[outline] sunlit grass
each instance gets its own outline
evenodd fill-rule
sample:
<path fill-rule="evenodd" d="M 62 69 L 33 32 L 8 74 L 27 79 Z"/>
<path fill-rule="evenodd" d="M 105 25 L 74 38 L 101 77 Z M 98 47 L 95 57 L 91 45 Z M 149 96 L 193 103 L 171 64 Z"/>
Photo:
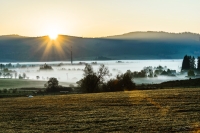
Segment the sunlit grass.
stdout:
<path fill-rule="evenodd" d="M 176 89 L 172 90 L 135 91 L 127 92 L 106 93 L 92 94 L 79 94 L 56 96 L 38 96 L 31 98 L 10 98 L 0 99 L 0 105 L 1 109 L 0 114 L 0 128 L 2 132 L 75 132 L 116 132 L 120 131 L 131 132 L 197 132 L 200 128 L 200 123 L 199 119 L 200 113 L 199 99 L 200 95 L 200 89 Z"/>

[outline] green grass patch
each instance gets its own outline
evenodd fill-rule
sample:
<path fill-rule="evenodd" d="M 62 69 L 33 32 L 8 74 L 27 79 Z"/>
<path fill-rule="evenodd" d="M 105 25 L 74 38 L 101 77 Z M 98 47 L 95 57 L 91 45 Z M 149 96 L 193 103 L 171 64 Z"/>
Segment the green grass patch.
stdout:
<path fill-rule="evenodd" d="M 0 79 L 0 89 L 4 89 L 17 88 L 34 88 L 32 87 L 37 88 L 44 88 L 44 84 L 48 81 L 31 80 L 19 79 Z M 59 82 L 60 85 L 67 86 L 70 84 L 68 83 L 61 82 L 60 84 Z"/>

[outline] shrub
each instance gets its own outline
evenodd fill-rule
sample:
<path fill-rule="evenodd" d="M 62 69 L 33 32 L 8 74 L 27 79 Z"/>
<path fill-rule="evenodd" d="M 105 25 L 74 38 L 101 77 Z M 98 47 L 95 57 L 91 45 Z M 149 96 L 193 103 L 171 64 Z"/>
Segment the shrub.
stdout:
<path fill-rule="evenodd" d="M 126 73 L 119 75 L 117 75 L 116 79 L 112 79 L 107 82 L 103 87 L 103 90 L 106 91 L 112 91 L 110 92 L 117 91 L 132 90 L 135 88 L 135 82 L 134 84 L 133 79 L 134 76 L 129 69 Z"/>
<path fill-rule="evenodd" d="M 195 74 L 193 70 L 189 70 L 188 72 L 188 76 L 195 76 Z"/>
<path fill-rule="evenodd" d="M 52 79 L 51 77 L 47 83 L 46 82 L 44 86 L 46 87 L 46 91 L 50 92 L 54 92 L 59 91 L 57 89 L 59 88 L 58 83 L 59 83 L 57 79 L 57 78 L 52 77 Z"/>
<path fill-rule="evenodd" d="M 7 93 L 9 91 L 7 89 L 3 89 L 3 93 Z"/>
<path fill-rule="evenodd" d="M 12 92 L 12 93 L 16 93 L 17 91 L 17 89 L 13 89 Z"/>
<path fill-rule="evenodd" d="M 97 92 L 98 88 L 98 83 L 97 85 L 98 79 L 99 78 L 95 75 L 87 75 L 87 76 L 83 78 L 80 82 L 80 87 L 82 88 L 83 92 L 94 93 L 92 92 Z"/>

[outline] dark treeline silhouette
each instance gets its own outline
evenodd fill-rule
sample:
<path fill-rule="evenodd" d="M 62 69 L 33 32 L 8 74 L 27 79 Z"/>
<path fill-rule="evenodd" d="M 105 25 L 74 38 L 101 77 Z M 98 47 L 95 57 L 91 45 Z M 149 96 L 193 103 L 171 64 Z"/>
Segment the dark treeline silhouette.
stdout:
<path fill-rule="evenodd" d="M 106 82 L 104 81 L 106 76 L 110 76 L 110 73 L 107 67 L 105 67 L 105 65 L 101 64 L 97 72 L 94 71 L 92 66 L 90 64 L 86 64 L 84 70 L 83 78 L 79 81 L 77 83 L 80 88 L 81 88 L 82 92 L 88 93 L 105 92 L 111 92 L 128 90 L 132 90 L 135 88 L 135 84 L 133 81 L 133 74 L 129 69 L 126 73 L 117 75 L 117 77 Z"/>
<path fill-rule="evenodd" d="M 185 87 L 183 88 L 190 87 L 200 87 L 200 78 L 198 78 L 194 79 L 182 80 L 170 81 L 164 82 L 160 84 L 159 85 L 163 87 Z"/>
<path fill-rule="evenodd" d="M 53 70 L 53 69 L 49 64 L 48 66 L 45 62 L 45 64 L 39 67 L 41 68 L 38 70 Z"/>
<path fill-rule="evenodd" d="M 194 55 L 193 57 L 191 56 L 189 56 L 185 55 L 182 63 L 182 70 L 187 70 L 192 69 L 192 70 L 196 68 Z"/>
<path fill-rule="evenodd" d="M 44 85 L 45 89 L 46 87 L 45 92 L 49 93 L 54 92 L 62 92 L 60 91 L 71 92 L 72 90 L 72 88 L 70 87 L 64 87 L 60 85 L 59 84 L 59 80 L 58 82 L 57 78 L 52 77 L 50 78 L 49 79 Z"/>
<path fill-rule="evenodd" d="M 198 57 L 197 66 L 197 70 L 200 71 L 200 56 Z"/>
<path fill-rule="evenodd" d="M 182 71 L 185 70 L 200 70 L 200 57 L 197 57 L 197 66 L 195 62 L 195 58 L 196 57 L 192 56 L 185 55 L 183 59 L 182 66 Z"/>
<path fill-rule="evenodd" d="M 137 85 L 135 89 L 140 90 L 147 90 L 160 89 L 164 89 L 179 88 L 193 88 L 200 87 L 200 78 L 192 79 L 191 78 L 186 80 L 181 80 L 169 81 L 158 84 L 145 84 Z"/>

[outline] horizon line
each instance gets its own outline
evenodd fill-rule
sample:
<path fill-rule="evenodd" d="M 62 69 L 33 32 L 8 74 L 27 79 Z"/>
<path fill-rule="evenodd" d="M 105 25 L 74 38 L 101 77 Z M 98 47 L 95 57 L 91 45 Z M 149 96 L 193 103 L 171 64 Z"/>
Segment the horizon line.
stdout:
<path fill-rule="evenodd" d="M 73 37 L 86 38 L 102 38 L 116 36 L 123 35 L 131 33 L 135 33 L 139 32 L 143 33 L 152 32 L 162 33 L 177 34 L 190 33 L 200 35 L 200 33 L 190 32 L 191 31 L 178 32 L 174 32 L 160 31 L 131 31 L 133 32 L 128 32 L 120 34 L 111 35 L 98 37 L 87 37 L 72 35 L 62 34 L 58 34 L 58 36 L 69 36 Z M 0 37 L 5 36 L 14 36 L 27 37 L 31 37 L 35 38 L 40 37 L 47 37 L 48 36 L 49 38 L 49 35 L 34 36 L 27 36 L 16 34 L 9 34 L 5 35 L 0 35 Z"/>

